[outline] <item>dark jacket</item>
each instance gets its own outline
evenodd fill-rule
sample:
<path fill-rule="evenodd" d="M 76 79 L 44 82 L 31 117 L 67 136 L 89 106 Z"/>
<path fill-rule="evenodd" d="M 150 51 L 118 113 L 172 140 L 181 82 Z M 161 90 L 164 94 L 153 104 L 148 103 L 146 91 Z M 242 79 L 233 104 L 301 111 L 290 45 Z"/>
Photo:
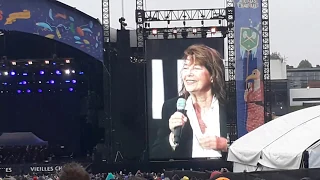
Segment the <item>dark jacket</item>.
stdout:
<path fill-rule="evenodd" d="M 176 107 L 176 103 L 179 97 L 177 97 L 172 99 L 165 101 L 162 108 L 162 121 L 159 126 L 157 133 L 157 138 L 150 149 L 150 159 L 188 159 L 192 158 L 193 131 L 189 121 L 186 122 L 183 128 L 179 146 L 174 150 L 172 148 L 169 142 L 169 136 L 171 132 L 169 128 L 169 120 L 172 114 L 173 114 L 177 111 Z M 226 110 L 226 106 L 222 104 L 219 104 L 220 126 L 220 131 L 221 137 L 227 137 L 227 129 L 226 125 L 227 119 Z M 225 156 L 225 154 L 222 155 Z"/>

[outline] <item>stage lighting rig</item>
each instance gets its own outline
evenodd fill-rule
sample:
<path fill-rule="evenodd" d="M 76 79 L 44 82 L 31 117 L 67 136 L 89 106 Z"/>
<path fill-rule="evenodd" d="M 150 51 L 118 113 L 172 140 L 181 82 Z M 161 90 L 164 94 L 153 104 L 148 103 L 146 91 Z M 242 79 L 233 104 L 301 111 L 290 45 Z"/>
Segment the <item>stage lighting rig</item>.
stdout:
<path fill-rule="evenodd" d="M 149 39 L 168 39 L 187 38 L 203 38 L 218 37 L 215 35 L 219 35 L 223 37 L 227 37 L 226 36 L 228 29 L 227 27 L 220 26 L 218 27 L 191 27 L 171 28 L 163 28 L 145 29 L 146 37 L 147 35 Z"/>
<path fill-rule="evenodd" d="M 122 18 L 119 18 L 119 22 L 120 24 L 121 30 L 125 30 L 127 25 L 126 21 L 125 23 L 126 19 L 124 17 L 120 17 Z"/>
<path fill-rule="evenodd" d="M 81 89 L 81 90 L 86 87 L 85 80 L 86 82 L 86 77 L 84 76 L 84 72 L 74 63 L 72 63 L 73 58 L 55 58 L 53 59 L 28 59 L 8 60 L 8 59 L 0 61 L 0 94 L 30 94 L 41 93 L 70 92 L 74 92 Z"/>
<path fill-rule="evenodd" d="M 226 19 L 226 9 L 222 8 L 217 8 L 219 9 L 196 9 L 176 10 L 148 10 L 144 11 L 144 18 L 145 16 L 144 22 L 165 21 L 177 21 L 204 20 L 222 20 Z"/>

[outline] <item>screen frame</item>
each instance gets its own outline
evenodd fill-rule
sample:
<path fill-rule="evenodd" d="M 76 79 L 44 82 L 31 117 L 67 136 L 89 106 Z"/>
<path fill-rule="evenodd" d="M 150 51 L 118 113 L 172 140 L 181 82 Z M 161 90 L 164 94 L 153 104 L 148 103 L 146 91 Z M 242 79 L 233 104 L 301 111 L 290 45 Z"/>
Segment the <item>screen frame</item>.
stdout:
<path fill-rule="evenodd" d="M 220 54 L 224 60 L 225 52 L 225 46 L 224 48 L 225 43 L 224 38 L 220 37 L 213 37 L 209 38 L 201 38 L 179 39 L 149 39 L 144 41 L 144 48 L 145 54 L 144 52 L 144 57 L 146 61 L 146 116 L 147 148 L 148 158 L 150 162 L 161 161 L 175 160 L 176 161 L 183 161 L 188 160 L 186 161 L 194 160 L 196 161 L 201 160 L 205 160 L 222 159 L 220 158 L 203 157 L 197 158 L 191 158 L 193 157 L 185 158 L 153 158 L 151 155 L 151 149 L 153 142 L 157 138 L 152 139 L 151 135 L 151 131 L 155 129 L 157 132 L 157 128 L 151 128 L 150 126 L 151 124 L 155 124 L 157 123 L 152 123 L 149 121 L 158 120 L 162 120 L 160 119 L 153 119 L 152 110 L 152 79 L 153 81 L 152 72 L 152 65 L 151 61 L 155 59 L 158 59 L 163 60 L 163 58 L 150 58 L 149 52 L 147 51 L 151 48 L 147 46 L 150 45 L 152 41 L 162 41 L 160 42 L 166 41 L 169 43 L 172 41 L 180 41 L 186 44 L 189 46 L 193 44 L 203 44 L 207 45 L 211 48 L 210 44 L 214 44 L 209 40 L 216 39 L 220 39 L 220 42 L 221 41 L 219 45 L 220 51 L 217 49 Z M 160 53 L 155 55 L 156 56 L 160 56 L 163 52 L 163 50 L 161 50 Z M 181 54 L 180 59 L 176 59 L 178 60 L 182 59 L 183 54 L 183 50 L 180 54 Z M 164 102 L 167 100 L 172 99 L 164 97 Z M 187 41 L 192 42 L 190 43 L 186 43 Z M 156 47 L 160 49 L 162 47 Z M 165 92 L 165 88 L 164 86 L 164 90 Z M 153 140 L 152 142 L 151 139 Z"/>

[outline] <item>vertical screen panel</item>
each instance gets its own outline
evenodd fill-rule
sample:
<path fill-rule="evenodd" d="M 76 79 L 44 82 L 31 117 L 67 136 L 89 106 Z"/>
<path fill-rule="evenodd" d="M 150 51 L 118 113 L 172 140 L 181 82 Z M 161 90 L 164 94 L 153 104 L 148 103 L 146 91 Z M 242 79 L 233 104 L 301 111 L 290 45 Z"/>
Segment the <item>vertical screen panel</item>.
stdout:
<path fill-rule="evenodd" d="M 163 72 L 163 61 L 160 59 L 153 59 L 151 63 L 152 63 L 152 118 L 155 119 L 161 119 L 161 108 L 164 101 L 164 91 Z"/>
<path fill-rule="evenodd" d="M 161 115 L 163 103 L 168 100 L 178 97 L 182 84 L 180 73 L 182 69 L 184 61 L 183 58 L 185 49 L 187 49 L 190 45 L 199 44 L 203 44 L 217 50 L 224 59 L 224 38 L 208 38 L 206 39 L 177 39 L 161 40 L 157 39 L 151 40 L 152 39 L 146 41 L 146 49 L 145 58 L 147 61 L 147 90 L 148 100 L 147 104 L 148 114 L 148 124 L 149 156 L 151 160 L 157 159 L 155 156 L 159 157 L 159 154 L 156 155 L 152 153 L 152 149 L 160 132 L 159 131 L 159 127 L 167 127 L 168 119 L 162 119 Z M 170 159 L 170 157 L 163 155 L 163 159 Z"/>

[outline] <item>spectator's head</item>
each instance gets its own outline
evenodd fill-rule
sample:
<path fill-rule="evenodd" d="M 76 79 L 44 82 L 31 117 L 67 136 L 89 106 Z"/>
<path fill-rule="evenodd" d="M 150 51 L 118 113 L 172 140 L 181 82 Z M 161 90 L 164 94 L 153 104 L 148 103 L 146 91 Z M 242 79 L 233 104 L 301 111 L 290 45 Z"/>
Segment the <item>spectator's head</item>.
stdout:
<path fill-rule="evenodd" d="M 86 171 L 80 164 L 76 163 L 68 163 L 70 164 L 66 164 L 62 169 L 60 173 L 59 180 L 90 180 L 90 176 L 89 175 Z"/>

